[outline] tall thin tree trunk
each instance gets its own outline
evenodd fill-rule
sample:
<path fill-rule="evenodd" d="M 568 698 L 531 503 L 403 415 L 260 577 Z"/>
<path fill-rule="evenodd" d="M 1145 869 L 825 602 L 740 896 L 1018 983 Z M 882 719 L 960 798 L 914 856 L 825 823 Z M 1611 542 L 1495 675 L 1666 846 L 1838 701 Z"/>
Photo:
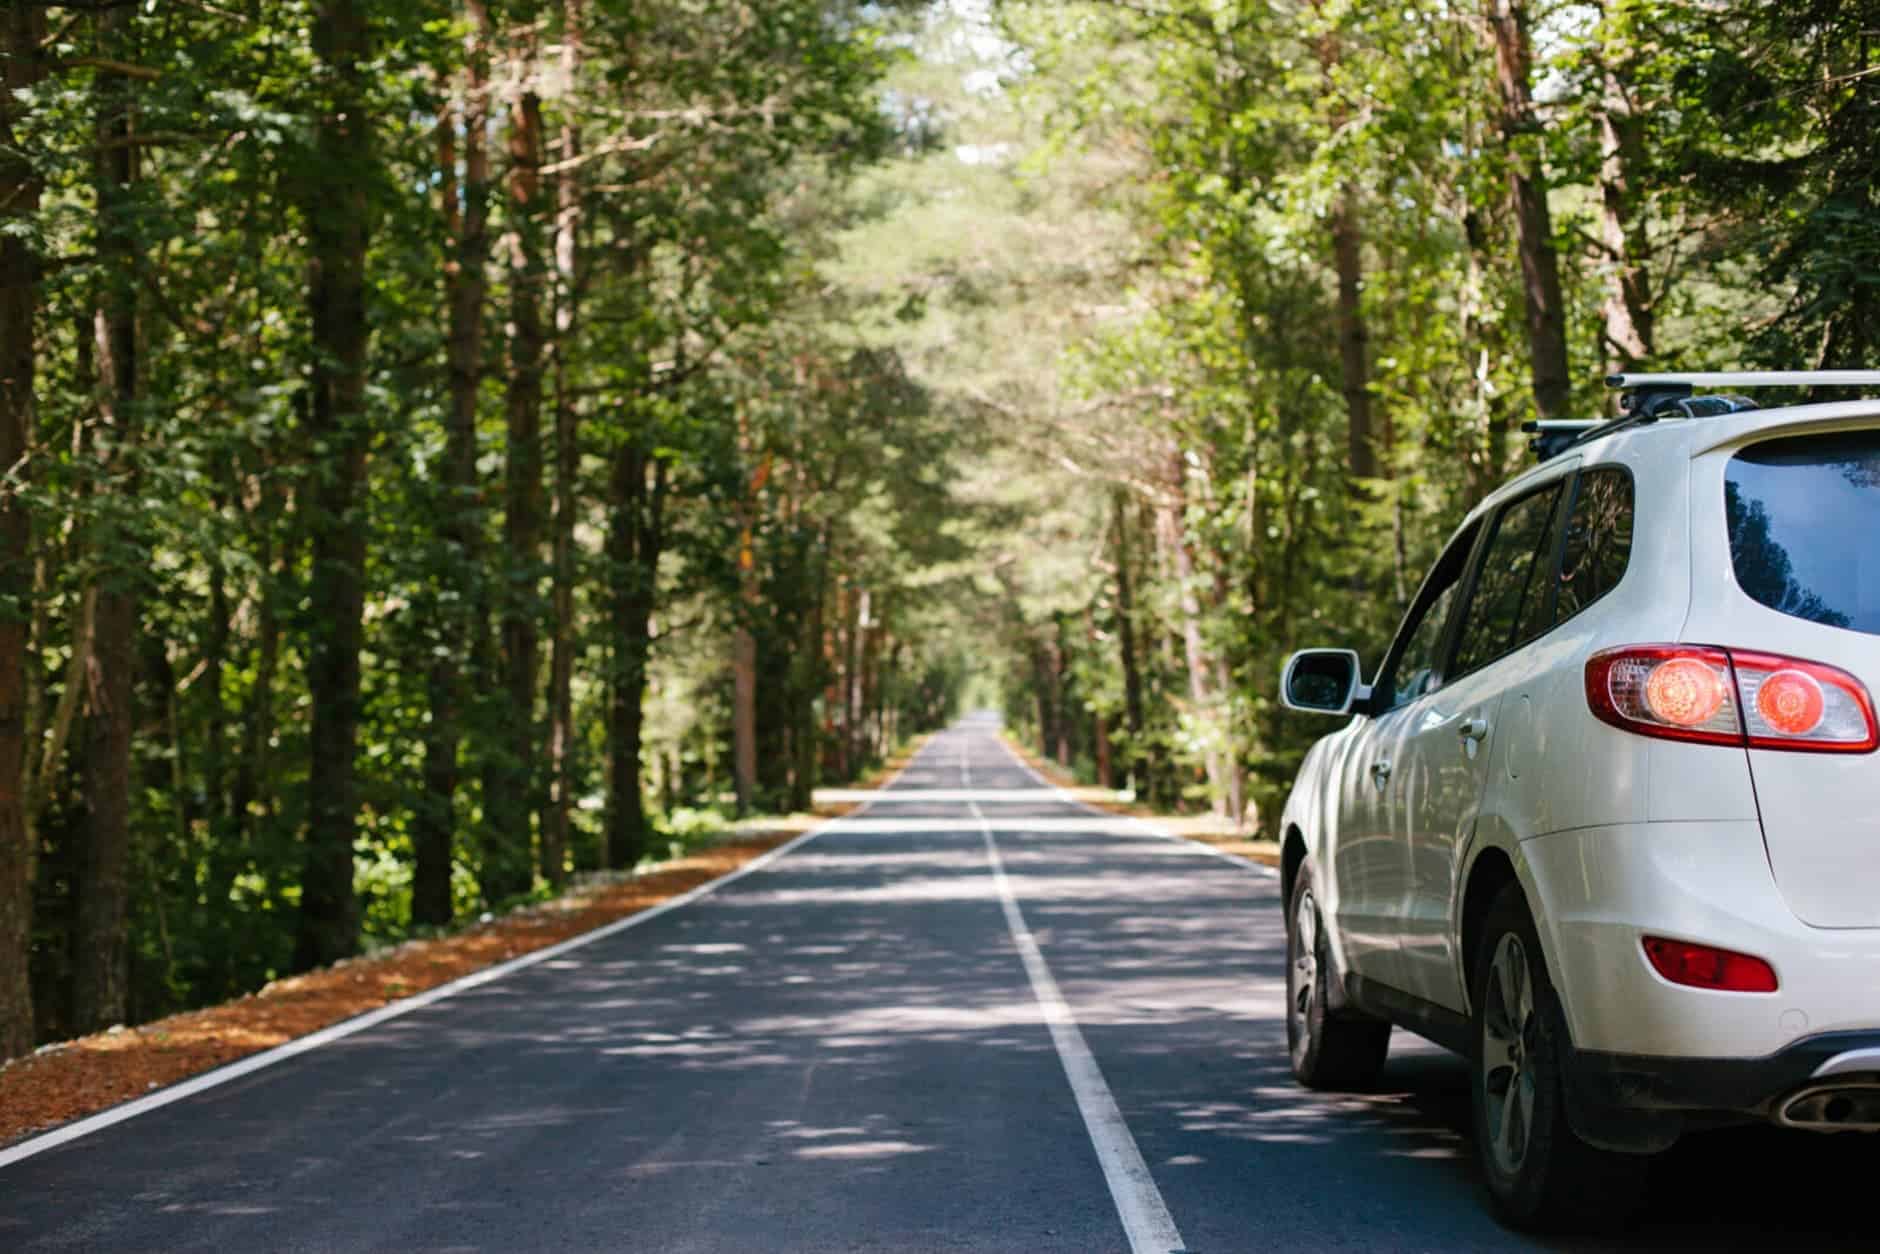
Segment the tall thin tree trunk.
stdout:
<path fill-rule="evenodd" d="M 510 230 L 506 488 L 505 499 L 505 582 L 501 620 L 507 736 L 501 768 L 495 773 L 496 791 L 486 799 L 491 825 L 484 869 L 485 891 L 492 898 L 515 896 L 531 889 L 534 872 L 530 816 L 536 757 L 535 703 L 539 667 L 538 590 L 544 508 L 541 412 L 543 392 L 545 336 L 542 317 L 542 292 L 545 276 L 540 238 L 542 122 L 539 97 L 526 87 L 510 108 L 508 137 Z M 536 71 L 532 38 L 522 66 L 525 78 Z"/>
<path fill-rule="evenodd" d="M 29 604 L 32 598 L 31 525 L 22 492 L 0 492 L 0 1060 L 24 1054 L 34 1046 L 34 1014 L 28 973 L 32 924 L 33 849 L 24 795 Z M 35 372 L 34 350 L 39 285 L 29 229 L 0 231 L 0 471 L 24 483 L 31 470 L 25 465 L 32 432 Z M 14 0 L 0 8 L 0 176 L 0 223 L 17 227 L 31 222 L 39 210 L 42 182 L 22 151 L 19 125 L 26 106 L 20 97 L 39 82 L 46 9 L 37 3 Z"/>
<path fill-rule="evenodd" d="M 753 621 L 759 605 L 754 536 L 761 492 L 768 472 L 767 464 L 753 471 L 742 503 L 737 558 L 740 606 L 733 641 L 733 771 L 737 813 L 741 818 L 751 812 L 757 788 L 757 647 Z M 748 465 L 754 452 L 748 416 L 741 409 L 738 418 L 739 457 Z"/>
<path fill-rule="evenodd" d="M 312 364 L 307 443 L 322 452 L 313 477 L 308 522 L 312 535 L 312 565 L 308 604 L 308 682 L 311 701 L 309 813 L 294 964 L 300 970 L 329 963 L 356 952 L 359 926 L 353 859 L 357 801 L 355 758 L 360 705 L 367 528 L 363 492 L 370 435 L 366 403 L 369 298 L 366 260 L 370 231 L 372 125 L 365 83 L 371 56 L 371 34 L 359 0 L 324 0 L 315 7 L 313 42 L 316 55 L 313 171 L 309 172 L 302 206 L 308 241 Z"/>
<path fill-rule="evenodd" d="M 1625 54 L 1609 42 L 1603 57 L 1601 98 L 1597 112 L 1601 157 L 1598 183 L 1601 207 L 1601 237 L 1607 292 L 1602 306 L 1604 351 L 1608 373 L 1631 369 L 1652 355 L 1654 334 L 1653 305 L 1650 288 L 1649 246 L 1644 215 L 1640 212 L 1633 177 L 1643 156 L 1643 127 L 1631 95 Z"/>
<path fill-rule="evenodd" d="M 489 165 L 485 137 L 488 113 L 488 12 L 480 0 L 467 0 L 466 11 L 473 21 L 466 42 L 461 101 L 439 120 L 439 160 L 448 254 L 443 271 L 448 324 L 446 353 L 449 406 L 442 472 L 445 515 L 438 528 L 451 556 L 434 610 L 436 645 L 426 679 L 430 718 L 424 733 L 423 800 L 414 817 L 413 922 L 432 925 L 448 924 L 453 914 L 452 880 L 459 764 L 466 699 L 464 663 L 473 650 L 481 596 L 476 568 L 483 545 L 478 487 L 476 422 L 481 379 L 488 254 Z M 456 136 L 461 121 L 461 155 Z"/>
<path fill-rule="evenodd" d="M 608 865 L 620 869 L 631 868 L 645 852 L 648 833 L 641 766 L 646 678 L 651 646 L 651 617 L 656 606 L 658 571 L 664 547 L 664 516 L 669 470 L 666 461 L 651 456 L 641 440 L 635 437 L 616 454 L 611 487 L 611 515 L 608 542 L 615 658 L 609 720 L 609 759 L 610 803 L 607 822 Z"/>
<path fill-rule="evenodd" d="M 826 678 L 824 647 L 824 622 L 827 593 L 827 562 L 819 555 L 825 550 L 827 530 L 825 525 L 824 542 L 816 547 L 817 556 L 811 558 L 813 590 L 806 625 L 792 665 L 794 679 L 791 686 L 794 705 L 794 763 L 790 809 L 801 812 L 810 808 L 818 775 L 820 739 L 816 719 L 816 698 Z"/>
<path fill-rule="evenodd" d="M 1515 221 L 1522 274 L 1533 391 L 1540 419 L 1566 418 L 1570 401 L 1570 380 L 1563 296 L 1548 199 L 1548 185 L 1541 157 L 1541 125 L 1534 111 L 1531 82 L 1532 58 L 1526 0 L 1487 0 L 1486 29 L 1496 58 L 1500 96 L 1500 131 L 1507 163 L 1511 212 Z"/>
<path fill-rule="evenodd" d="M 231 808 L 243 842 L 253 844 L 257 836 L 263 797 L 272 795 L 270 747 L 273 741 L 274 685 L 278 664 L 281 628 L 279 602 L 292 565 L 286 558 L 277 559 L 275 530 L 281 507 L 277 494 L 251 478 L 243 506 L 256 533 L 257 576 L 254 677 L 242 710 L 242 743 L 232 788 Z"/>
<path fill-rule="evenodd" d="M 1169 496 L 1157 509 L 1157 536 L 1172 564 L 1177 586 L 1182 638 L 1190 697 L 1197 715 L 1208 722 L 1210 734 L 1222 730 L 1214 725 L 1221 715 L 1212 679 L 1214 667 L 1203 640 L 1200 603 L 1195 584 L 1195 571 L 1182 521 L 1186 463 L 1178 451 L 1172 459 L 1167 489 Z M 1220 746 L 1211 743 L 1202 757 L 1215 813 L 1226 814 L 1229 803 L 1228 766 Z"/>
<path fill-rule="evenodd" d="M 1114 787 L 1114 776 L 1108 714 L 1093 710 L 1091 720 L 1092 740 L 1098 786 L 1107 789 Z M 1085 646 L 1094 655 L 1099 654 L 1098 637 L 1094 610 L 1087 606 L 1084 614 Z"/>
<path fill-rule="evenodd" d="M 1359 192 L 1355 185 L 1346 184 L 1339 193 L 1332 217 L 1333 247 L 1338 284 L 1338 336 L 1342 373 L 1342 389 L 1346 404 L 1350 471 L 1353 478 L 1361 480 L 1376 479 L 1380 473 L 1380 451 L 1375 433 L 1368 367 L 1368 330 L 1362 304 L 1363 281 L 1362 236 L 1357 204 Z"/>
<path fill-rule="evenodd" d="M 1114 491 L 1112 502 L 1114 539 L 1116 558 L 1117 626 L 1119 659 L 1123 670 L 1126 726 L 1128 737 L 1124 758 L 1126 769 L 1133 775 L 1143 770 L 1145 762 L 1142 748 L 1146 724 L 1141 666 L 1138 657 L 1138 638 L 1135 621 L 1134 560 L 1126 489 L 1119 488 Z M 1146 779 L 1135 779 L 1135 786 L 1146 791 Z"/>
<path fill-rule="evenodd" d="M 555 889 L 566 884 L 574 776 L 574 741 L 572 681 L 576 643 L 575 602 L 575 524 L 578 508 L 579 414 L 570 376 L 569 357 L 574 348 L 581 288 L 578 247 L 582 208 L 580 175 L 577 166 L 582 142 L 571 107 L 565 110 L 559 145 L 560 169 L 556 176 L 557 219 L 554 245 L 556 286 L 554 358 L 555 420 L 555 495 L 552 548 L 552 611 L 553 621 L 549 689 L 549 796 L 542 827 L 542 860 L 545 877 Z M 567 84 L 578 84 L 582 63 L 582 0 L 565 0 L 561 69 Z"/>
<path fill-rule="evenodd" d="M 81 849 L 74 956 L 74 1026 L 81 1031 L 97 1030 L 126 1018 L 132 740 L 136 721 L 133 705 L 137 672 L 138 582 L 143 564 L 127 556 L 134 538 L 118 533 L 102 537 L 96 546 L 100 561 L 86 689 L 88 704 L 83 770 L 86 810 Z M 95 358 L 99 375 L 94 454 L 101 494 L 126 499 L 135 497 L 139 393 L 136 293 L 137 250 L 130 204 L 136 172 L 130 78 L 102 69 L 96 79 L 99 297 L 94 314 Z M 121 8 L 104 12 L 98 19 L 101 55 L 108 60 L 134 62 L 134 51 L 128 47 L 129 14 Z"/>

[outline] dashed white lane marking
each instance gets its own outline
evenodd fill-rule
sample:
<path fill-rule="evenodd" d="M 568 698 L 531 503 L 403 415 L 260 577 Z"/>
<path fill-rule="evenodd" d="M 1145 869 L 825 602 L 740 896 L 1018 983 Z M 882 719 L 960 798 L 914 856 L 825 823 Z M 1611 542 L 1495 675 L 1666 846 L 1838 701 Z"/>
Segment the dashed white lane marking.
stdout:
<path fill-rule="evenodd" d="M 825 823 L 725 875 L 660 904 L 555 945 L 541 949 L 345 1021 L 1 1150 L 0 1169 L 334 1042 L 645 923 L 686 906 L 746 876 L 761 870 L 803 845 L 867 811 L 866 803 L 858 810 Z M 924 750 L 880 787 L 885 792 L 928 750 Z"/>
<path fill-rule="evenodd" d="M 991 827 L 976 802 L 968 802 L 974 819 L 978 822 L 1004 915 L 1074 1096 L 1134 1254 L 1166 1254 L 1183 1249 L 1180 1233 L 1069 1007 L 1025 921 L 1004 866 Z"/>

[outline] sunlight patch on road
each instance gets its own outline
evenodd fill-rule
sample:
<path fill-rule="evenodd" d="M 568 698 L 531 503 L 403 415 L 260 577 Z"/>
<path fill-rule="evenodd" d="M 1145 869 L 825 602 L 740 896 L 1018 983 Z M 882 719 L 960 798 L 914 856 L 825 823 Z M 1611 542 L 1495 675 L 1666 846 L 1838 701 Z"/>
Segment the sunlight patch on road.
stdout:
<path fill-rule="evenodd" d="M 806 1146 L 793 1151 L 794 1157 L 813 1160 L 842 1160 L 892 1157 L 929 1152 L 937 1147 L 902 1141 L 866 1141 L 846 1144 Z"/>

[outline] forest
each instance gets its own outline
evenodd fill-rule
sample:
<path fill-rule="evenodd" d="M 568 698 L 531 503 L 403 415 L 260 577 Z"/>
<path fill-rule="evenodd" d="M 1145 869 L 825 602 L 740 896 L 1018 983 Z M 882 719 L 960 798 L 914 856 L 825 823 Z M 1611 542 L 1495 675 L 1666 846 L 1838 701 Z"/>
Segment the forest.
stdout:
<path fill-rule="evenodd" d="M 795 810 L 969 707 L 999 706 L 1014 733 L 1092 782 L 1261 829 L 1317 728 L 1278 711 L 1277 664 L 1299 645 L 1351 645 L 1374 661 L 1429 559 L 1464 512 L 1527 458 L 1524 421 L 1605 413 L 1608 370 L 1869 366 L 1880 354 L 1880 103 L 1877 0 L 902 0 L 102 0 L 1 3 L 0 106 L 0 1054 L 247 993 L 273 979 L 562 890 L 576 872 L 632 868 L 737 817 Z"/>

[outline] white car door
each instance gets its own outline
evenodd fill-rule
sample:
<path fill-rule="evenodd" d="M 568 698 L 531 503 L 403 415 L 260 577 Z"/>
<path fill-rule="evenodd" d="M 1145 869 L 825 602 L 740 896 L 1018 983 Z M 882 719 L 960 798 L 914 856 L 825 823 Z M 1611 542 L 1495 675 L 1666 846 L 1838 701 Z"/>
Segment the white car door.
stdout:
<path fill-rule="evenodd" d="M 1457 1012 L 1466 1008 L 1453 924 L 1459 862 L 1472 834 L 1487 786 L 1503 698 L 1510 686 L 1529 676 L 1521 648 L 1550 628 L 1564 486 L 1569 465 L 1561 473 L 1511 501 L 1494 514 L 1442 665 L 1440 687 L 1411 705 L 1396 756 L 1404 775 L 1404 810 L 1412 878 L 1400 942 L 1406 992 Z"/>
<path fill-rule="evenodd" d="M 1404 772 L 1399 762 L 1408 728 L 1413 725 L 1421 701 L 1436 683 L 1437 665 L 1449 634 L 1453 604 L 1479 528 L 1472 524 L 1453 539 L 1420 588 L 1377 675 L 1366 725 L 1359 729 L 1339 780 L 1337 842 L 1331 859 L 1338 890 L 1335 916 L 1348 966 L 1358 975 L 1402 989 L 1407 981 L 1400 944 L 1411 894 L 1412 871 Z"/>

